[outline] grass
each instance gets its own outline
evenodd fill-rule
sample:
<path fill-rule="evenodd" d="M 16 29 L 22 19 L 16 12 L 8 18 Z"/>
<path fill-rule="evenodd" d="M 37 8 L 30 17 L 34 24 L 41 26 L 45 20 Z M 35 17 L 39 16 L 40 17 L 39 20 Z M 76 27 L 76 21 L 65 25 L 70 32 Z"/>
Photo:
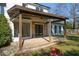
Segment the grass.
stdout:
<path fill-rule="evenodd" d="M 72 41 L 71 43 L 71 40 L 68 40 L 67 42 L 59 44 L 60 45 L 57 45 L 53 46 L 59 49 L 63 52 L 65 56 L 79 56 L 79 46 L 76 44 L 79 44 L 79 43 L 76 43 Z"/>
<path fill-rule="evenodd" d="M 79 56 L 79 36 L 77 35 L 68 35 L 67 38 L 68 40 L 62 43 L 60 43 L 56 45 L 50 47 L 37 50 L 33 51 L 29 51 L 27 52 L 16 54 L 17 55 L 22 55 L 25 56 L 23 55 L 27 56 L 25 55 L 34 56 L 49 56 L 51 51 L 50 49 L 51 47 L 55 47 L 61 50 L 64 54 L 64 56 Z"/>
<path fill-rule="evenodd" d="M 56 47 L 61 50 L 64 54 L 66 56 L 79 56 L 79 36 L 77 35 L 68 35 L 67 38 L 68 40 L 63 43 L 62 43 L 58 45 L 53 46 Z"/>

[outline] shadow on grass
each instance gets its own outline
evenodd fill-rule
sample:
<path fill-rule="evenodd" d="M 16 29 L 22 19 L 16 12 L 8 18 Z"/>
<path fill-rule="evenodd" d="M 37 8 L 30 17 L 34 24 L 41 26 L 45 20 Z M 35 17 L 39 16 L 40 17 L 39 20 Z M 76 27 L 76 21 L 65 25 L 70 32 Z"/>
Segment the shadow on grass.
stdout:
<path fill-rule="evenodd" d="M 73 36 L 75 35 L 71 36 L 67 36 L 67 39 L 70 40 L 77 41 L 78 43 L 79 39 L 79 36 Z"/>
<path fill-rule="evenodd" d="M 75 49 L 68 51 L 67 51 L 63 54 L 66 56 L 79 56 L 79 50 L 73 50 Z"/>

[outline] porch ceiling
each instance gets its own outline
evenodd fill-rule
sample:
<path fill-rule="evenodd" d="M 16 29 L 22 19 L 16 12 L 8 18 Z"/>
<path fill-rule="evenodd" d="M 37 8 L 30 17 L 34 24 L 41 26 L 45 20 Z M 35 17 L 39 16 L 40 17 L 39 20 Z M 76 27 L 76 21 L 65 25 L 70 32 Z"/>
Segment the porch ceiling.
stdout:
<path fill-rule="evenodd" d="M 34 14 L 34 15 L 40 15 L 40 16 L 48 17 L 48 18 L 56 18 L 56 19 L 61 19 L 62 20 L 68 19 L 66 17 L 63 16 L 59 16 L 59 15 L 51 14 L 51 13 L 45 13 L 45 12 L 36 11 L 37 10 L 29 9 L 29 8 L 26 8 L 22 6 L 16 5 L 11 8 L 8 10 L 8 13 L 10 17 L 13 17 L 13 13 L 15 15 L 16 14 L 17 15 L 18 13 L 17 13 L 19 10 L 21 13 L 30 13 L 30 14 Z M 17 11 L 17 12 L 16 11 Z"/>

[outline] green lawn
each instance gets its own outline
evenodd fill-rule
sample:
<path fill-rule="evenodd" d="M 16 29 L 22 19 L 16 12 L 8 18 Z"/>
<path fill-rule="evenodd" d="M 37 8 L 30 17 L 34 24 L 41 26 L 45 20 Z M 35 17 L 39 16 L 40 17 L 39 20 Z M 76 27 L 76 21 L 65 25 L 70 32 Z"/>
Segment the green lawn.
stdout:
<path fill-rule="evenodd" d="M 71 35 L 67 36 L 67 38 L 68 40 L 64 42 L 53 46 L 46 48 L 34 51 L 29 51 L 31 52 L 28 51 L 23 53 L 15 54 L 18 55 L 26 55 L 39 56 L 49 56 L 50 54 L 50 50 L 51 52 L 50 48 L 53 47 L 55 47 L 61 50 L 64 54 L 64 56 L 79 56 L 79 36 L 77 35 Z"/>
<path fill-rule="evenodd" d="M 53 46 L 56 47 L 61 50 L 64 54 L 66 56 L 79 56 L 79 41 L 75 41 L 69 40 L 65 42 L 58 45 Z"/>
<path fill-rule="evenodd" d="M 55 47 L 59 48 L 61 50 L 63 50 L 61 51 L 65 54 L 63 55 L 70 56 L 79 56 L 79 35 L 71 35 L 67 36 L 67 38 L 68 40 L 63 43 L 59 44 L 60 45 L 55 45 Z"/>

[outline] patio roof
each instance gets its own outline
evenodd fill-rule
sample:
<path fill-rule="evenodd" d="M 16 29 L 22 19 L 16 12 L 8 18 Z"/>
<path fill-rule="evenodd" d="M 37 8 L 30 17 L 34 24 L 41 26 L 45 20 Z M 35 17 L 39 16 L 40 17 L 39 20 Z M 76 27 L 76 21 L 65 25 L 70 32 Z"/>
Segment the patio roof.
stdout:
<path fill-rule="evenodd" d="M 55 14 L 49 13 L 38 11 L 28 8 L 22 6 L 16 5 L 14 6 L 8 10 L 8 13 L 10 17 L 12 17 L 11 14 L 13 14 L 14 9 L 15 10 L 19 10 L 25 12 L 32 13 L 33 14 L 45 16 L 51 18 L 63 19 L 64 20 L 69 18 L 62 16 L 60 16 Z M 15 12 L 14 11 L 14 13 L 15 13 Z"/>

